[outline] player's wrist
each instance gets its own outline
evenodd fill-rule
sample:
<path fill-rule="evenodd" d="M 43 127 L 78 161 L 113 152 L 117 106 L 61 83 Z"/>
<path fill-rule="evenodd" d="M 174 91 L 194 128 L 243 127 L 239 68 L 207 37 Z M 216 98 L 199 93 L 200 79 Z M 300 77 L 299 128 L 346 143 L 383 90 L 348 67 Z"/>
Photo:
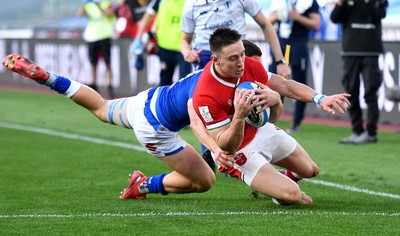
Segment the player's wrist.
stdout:
<path fill-rule="evenodd" d="M 281 65 L 282 64 L 286 65 L 286 61 L 285 58 L 283 58 L 275 62 L 277 66 L 278 65 Z"/>
<path fill-rule="evenodd" d="M 320 105 L 320 104 L 322 100 L 322 99 L 326 97 L 326 95 L 318 93 L 314 93 L 312 96 L 312 101 L 315 103 Z"/>

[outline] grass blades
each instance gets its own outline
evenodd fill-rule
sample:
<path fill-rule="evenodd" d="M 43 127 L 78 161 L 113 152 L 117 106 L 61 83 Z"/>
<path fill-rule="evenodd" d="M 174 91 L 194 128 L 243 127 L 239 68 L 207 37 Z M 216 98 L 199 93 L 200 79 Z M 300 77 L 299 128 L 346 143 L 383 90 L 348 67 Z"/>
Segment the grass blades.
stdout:
<path fill-rule="evenodd" d="M 269 234 L 312 235 L 400 235 L 400 181 L 398 169 L 400 165 L 400 134 L 379 132 L 377 144 L 355 146 L 338 144 L 338 140 L 350 133 L 349 129 L 313 124 L 303 124 L 301 132 L 293 135 L 319 165 L 321 172 L 316 179 L 301 182 L 301 188 L 313 197 L 314 204 L 310 206 L 279 207 L 274 205 L 268 197 L 261 196 L 257 200 L 250 197 L 251 190 L 244 184 L 232 178 L 224 177 L 217 173 L 217 182 L 210 191 L 200 194 L 149 195 L 148 199 L 137 201 L 119 199 L 120 191 L 128 184 L 128 174 L 137 169 L 142 170 L 147 176 L 170 171 L 162 162 L 142 151 L 85 141 L 79 137 L 75 139 L 17 129 L 9 124 L 14 124 L 54 131 L 138 145 L 132 131 L 101 123 L 87 111 L 60 95 L 0 90 L 0 235 L 203 235 L 265 235 Z M 189 128 L 180 133 L 183 138 L 200 150 L 198 143 Z M 281 121 L 278 126 L 286 129 L 290 123 Z"/>

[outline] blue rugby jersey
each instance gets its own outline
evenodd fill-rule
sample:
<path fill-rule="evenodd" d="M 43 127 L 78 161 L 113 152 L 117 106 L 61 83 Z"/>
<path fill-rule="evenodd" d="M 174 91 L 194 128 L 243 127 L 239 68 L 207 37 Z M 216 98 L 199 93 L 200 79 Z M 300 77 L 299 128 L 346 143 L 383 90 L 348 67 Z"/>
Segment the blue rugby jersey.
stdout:
<path fill-rule="evenodd" d="M 190 74 L 169 86 L 162 86 L 149 89 L 148 98 L 145 107 L 145 115 L 149 122 L 156 129 L 158 129 L 158 124 L 162 125 L 171 131 L 177 132 L 190 124 L 190 120 L 187 107 L 187 103 L 192 97 L 194 89 L 201 74 L 202 70 L 198 70 Z"/>

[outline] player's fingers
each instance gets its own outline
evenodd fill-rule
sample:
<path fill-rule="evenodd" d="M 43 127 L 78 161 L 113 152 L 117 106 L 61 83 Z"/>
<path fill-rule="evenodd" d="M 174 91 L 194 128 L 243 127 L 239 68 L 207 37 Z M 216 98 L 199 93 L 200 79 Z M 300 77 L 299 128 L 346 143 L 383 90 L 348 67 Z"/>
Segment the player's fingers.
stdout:
<path fill-rule="evenodd" d="M 192 51 L 190 55 L 190 56 L 192 60 L 192 61 L 196 62 L 200 62 L 200 59 L 198 55 L 195 51 Z"/>
<path fill-rule="evenodd" d="M 248 105 L 252 102 L 251 101 L 255 99 L 254 97 L 255 93 L 253 90 L 242 89 L 241 91 L 240 89 L 238 96 L 239 94 L 238 98 L 240 99 L 240 103 L 243 105 Z"/>
<path fill-rule="evenodd" d="M 235 94 L 235 99 L 239 100 L 240 101 L 244 100 L 246 96 L 247 95 L 245 95 L 247 91 L 244 89 L 240 90 L 239 89 L 236 95 Z"/>
<path fill-rule="evenodd" d="M 200 59 L 198 54 L 196 50 L 191 50 L 187 55 L 186 57 L 185 55 L 185 60 L 188 62 L 200 62 Z"/>
<path fill-rule="evenodd" d="M 333 105 L 329 106 L 324 106 L 323 109 L 327 112 L 333 115 L 336 113 L 334 109 L 331 108 Z"/>
<path fill-rule="evenodd" d="M 339 112 L 344 113 L 347 111 L 347 107 L 348 107 L 350 103 L 346 97 L 342 95 L 336 95 L 338 96 L 334 96 L 334 100 L 335 99 L 333 104 L 334 106 Z"/>
<path fill-rule="evenodd" d="M 225 154 L 226 158 L 226 160 L 232 163 L 234 163 L 236 160 L 234 155 L 229 155 Z"/>
<path fill-rule="evenodd" d="M 196 52 L 199 56 L 204 50 L 203 48 L 200 49 Z"/>
<path fill-rule="evenodd" d="M 259 81 L 254 81 L 259 87 L 263 89 L 266 88 L 268 87 L 262 83 L 258 82 Z"/>
<path fill-rule="evenodd" d="M 232 166 L 232 164 L 226 160 L 222 158 L 218 158 L 217 161 L 220 166 L 226 169 L 227 169 Z"/>
<path fill-rule="evenodd" d="M 253 101 L 256 100 L 257 102 L 258 98 L 258 95 L 256 95 L 256 91 L 254 90 L 247 90 L 246 97 L 246 99 L 250 105 L 251 104 L 256 105 Z"/>
<path fill-rule="evenodd" d="M 341 113 L 345 113 L 347 110 L 347 108 L 345 104 L 341 101 L 335 101 L 332 105 L 334 106 L 336 110 L 337 110 Z"/>

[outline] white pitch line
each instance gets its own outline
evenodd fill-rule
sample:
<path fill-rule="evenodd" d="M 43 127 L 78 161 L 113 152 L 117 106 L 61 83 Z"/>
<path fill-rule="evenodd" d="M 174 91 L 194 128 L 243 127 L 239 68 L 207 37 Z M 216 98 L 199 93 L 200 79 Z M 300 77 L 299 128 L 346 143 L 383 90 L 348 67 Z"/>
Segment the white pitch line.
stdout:
<path fill-rule="evenodd" d="M 379 196 L 384 197 L 392 198 L 396 199 L 400 199 L 400 195 L 393 194 L 389 193 L 372 191 L 372 190 L 357 188 L 359 187 L 350 186 L 334 183 L 326 181 L 313 179 L 308 179 L 304 181 L 310 182 L 316 184 L 327 186 L 349 191 L 363 193 L 371 195 Z"/>
<path fill-rule="evenodd" d="M 137 213 L 97 213 L 75 214 L 37 214 L 15 215 L 0 215 L 0 219 L 13 218 L 83 218 L 106 217 L 144 217 L 185 216 L 215 216 L 222 215 L 220 216 L 233 215 L 283 215 L 306 216 L 324 215 L 337 216 L 373 216 L 392 217 L 396 217 L 400 216 L 400 212 L 387 213 L 385 212 L 319 212 L 311 211 L 303 212 L 283 211 L 261 212 L 250 212 L 240 211 L 238 212 L 171 212 L 161 213 L 157 212 Z"/>
<path fill-rule="evenodd" d="M 43 128 L 29 126 L 23 125 L 4 122 L 0 122 L 0 127 L 11 129 L 19 130 L 23 131 L 27 131 L 49 135 L 66 138 L 76 140 L 82 140 L 88 142 L 113 146 L 125 148 L 140 151 L 146 152 L 145 148 L 141 146 L 128 143 L 122 142 L 113 141 L 99 138 L 96 138 L 88 136 L 76 134 L 59 131 Z"/>
<path fill-rule="evenodd" d="M 88 142 L 113 146 L 125 148 L 134 150 L 139 151 L 146 152 L 146 149 L 141 146 L 123 142 L 119 142 L 87 136 L 76 134 L 69 133 L 42 128 L 23 125 L 5 122 L 0 122 L 0 127 L 11 129 L 33 132 L 71 139 L 78 140 L 82 140 Z M 362 193 L 370 195 L 378 196 L 396 199 L 400 199 L 400 195 L 388 193 L 372 191 L 372 190 L 358 188 L 358 187 L 339 184 L 331 182 L 321 180 L 309 179 L 304 179 L 304 181 L 310 182 L 314 184 L 317 184 L 349 191 Z"/>

